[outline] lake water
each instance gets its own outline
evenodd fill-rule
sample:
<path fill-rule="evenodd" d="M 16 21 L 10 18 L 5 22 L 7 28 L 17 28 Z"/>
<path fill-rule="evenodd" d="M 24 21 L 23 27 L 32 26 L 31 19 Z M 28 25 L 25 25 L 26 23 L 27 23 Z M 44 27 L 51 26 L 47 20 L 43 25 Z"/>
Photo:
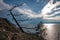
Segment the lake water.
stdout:
<path fill-rule="evenodd" d="M 48 28 L 47 29 L 46 34 L 47 32 L 46 39 L 49 40 L 60 40 L 60 24 L 44 24 L 44 27 Z"/>

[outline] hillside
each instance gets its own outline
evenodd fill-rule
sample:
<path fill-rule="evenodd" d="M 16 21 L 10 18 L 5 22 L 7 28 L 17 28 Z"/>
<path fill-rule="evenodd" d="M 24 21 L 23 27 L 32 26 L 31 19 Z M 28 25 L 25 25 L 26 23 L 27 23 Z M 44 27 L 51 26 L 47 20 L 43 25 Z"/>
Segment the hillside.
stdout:
<path fill-rule="evenodd" d="M 29 34 L 24 33 L 19 30 L 19 28 L 16 28 L 16 26 L 8 21 L 8 20 L 4 18 L 0 18 L 0 40 L 40 40 L 40 38 Z"/>

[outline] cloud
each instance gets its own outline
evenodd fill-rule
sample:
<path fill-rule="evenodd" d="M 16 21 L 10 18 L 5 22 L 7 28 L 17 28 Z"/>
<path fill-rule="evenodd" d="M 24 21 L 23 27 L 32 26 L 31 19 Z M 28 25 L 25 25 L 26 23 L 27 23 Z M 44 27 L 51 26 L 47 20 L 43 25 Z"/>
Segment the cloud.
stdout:
<path fill-rule="evenodd" d="M 53 2 L 54 0 L 51 0 L 43 8 L 39 14 L 35 13 L 34 11 L 32 11 L 26 3 L 23 4 L 25 6 L 28 6 L 24 8 L 16 7 L 15 9 L 20 13 L 22 13 L 23 15 L 27 15 L 27 17 L 29 17 L 29 18 L 40 18 L 40 17 L 44 17 L 42 19 L 49 19 L 50 16 L 53 16 L 56 15 L 57 13 L 60 13 L 60 12 L 56 12 L 50 15 L 48 15 L 48 13 L 51 13 L 54 8 L 54 10 L 57 10 L 57 8 L 56 8 L 58 5 L 60 5 L 60 2 L 57 2 L 54 5 Z M 3 9 L 10 9 L 13 6 L 9 5 L 3 2 L 3 0 L 0 0 L 0 10 L 3 10 Z M 50 19 L 55 19 L 52 17 L 52 18 L 50 18 Z M 37 0 L 38 2 L 39 0 Z M 57 19 L 56 17 L 55 18 Z M 27 8 L 28 7 L 28 8 Z"/>
<path fill-rule="evenodd" d="M 52 0 L 48 2 L 49 3 L 45 5 L 47 6 L 43 6 L 45 7 L 41 10 L 41 13 L 43 17 L 43 19 L 57 19 L 58 21 L 58 18 L 56 17 L 52 18 L 54 17 L 48 18 L 51 16 L 53 16 L 57 14 L 58 13 L 60 13 L 60 12 L 56 12 L 51 14 L 52 15 L 48 15 L 48 13 L 54 12 L 52 11 L 53 9 L 57 10 L 56 6 L 57 7 L 59 4 L 60 6 L 60 2 L 55 2 L 57 3 L 53 4 L 53 0 Z M 59 20 L 60 20 L 60 19 L 59 18 Z"/>
<path fill-rule="evenodd" d="M 28 15 L 28 17 L 32 18 L 36 18 L 41 17 L 40 14 L 36 14 L 36 13 L 29 9 L 24 9 L 24 12 L 23 13 L 27 15 Z M 22 11 L 23 11 L 23 10 L 22 9 Z"/>
<path fill-rule="evenodd" d="M 36 0 L 37 4 L 40 0 Z"/>
<path fill-rule="evenodd" d="M 3 2 L 3 0 L 0 0 L 0 10 L 7 9 L 11 9 L 9 8 L 13 7 Z"/>
<path fill-rule="evenodd" d="M 60 8 L 56 8 L 59 4 L 60 6 L 60 2 L 56 2 L 54 5 L 53 2 L 55 0 L 50 0 L 44 7 L 39 14 L 38 14 L 34 12 L 30 9 L 26 9 L 28 8 L 24 9 L 17 7 L 16 10 L 25 15 L 27 15 L 27 17 L 32 18 L 37 18 L 44 17 L 41 19 L 57 19 L 58 21 L 58 18 L 56 16 L 51 18 L 48 17 L 53 16 L 57 14 L 57 13 L 60 13 L 60 12 L 58 12 L 58 11 L 53 13 L 50 15 L 47 14 L 52 12 L 52 10 L 58 10 Z M 27 6 L 29 5 L 23 4 Z"/>
<path fill-rule="evenodd" d="M 58 20 L 56 21 L 60 20 L 60 16 L 58 16 L 51 18 L 47 18 L 47 20 Z"/>
<path fill-rule="evenodd" d="M 38 18 L 42 16 L 39 14 L 37 14 L 30 9 L 23 9 L 18 7 L 16 8 L 15 8 L 18 12 L 24 15 L 27 15 L 27 17 L 32 18 Z"/>

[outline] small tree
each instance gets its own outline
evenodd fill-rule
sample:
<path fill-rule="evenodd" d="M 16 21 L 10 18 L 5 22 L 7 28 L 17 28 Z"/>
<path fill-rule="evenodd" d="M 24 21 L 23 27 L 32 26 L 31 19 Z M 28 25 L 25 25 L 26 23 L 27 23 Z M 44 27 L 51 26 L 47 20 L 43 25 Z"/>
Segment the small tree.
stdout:
<path fill-rule="evenodd" d="M 47 40 L 44 38 L 46 35 L 46 29 L 43 24 L 41 21 L 37 26 L 36 32 L 37 30 L 36 34 L 39 38 L 40 36 L 40 40 Z"/>
<path fill-rule="evenodd" d="M 0 40 L 6 40 L 7 38 L 7 36 L 5 32 L 0 31 Z"/>

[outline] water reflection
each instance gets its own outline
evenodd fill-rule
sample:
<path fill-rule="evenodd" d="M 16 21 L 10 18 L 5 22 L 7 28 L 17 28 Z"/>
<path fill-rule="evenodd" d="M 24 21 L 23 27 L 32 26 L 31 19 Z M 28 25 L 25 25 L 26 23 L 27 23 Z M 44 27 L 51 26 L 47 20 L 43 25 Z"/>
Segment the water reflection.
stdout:
<path fill-rule="evenodd" d="M 44 27 L 48 28 L 47 29 L 46 33 L 47 33 L 46 39 L 49 40 L 58 40 L 58 36 L 60 36 L 60 35 L 57 34 L 60 32 L 60 24 L 44 24 Z M 60 39 L 59 38 L 59 40 L 60 40 Z"/>

